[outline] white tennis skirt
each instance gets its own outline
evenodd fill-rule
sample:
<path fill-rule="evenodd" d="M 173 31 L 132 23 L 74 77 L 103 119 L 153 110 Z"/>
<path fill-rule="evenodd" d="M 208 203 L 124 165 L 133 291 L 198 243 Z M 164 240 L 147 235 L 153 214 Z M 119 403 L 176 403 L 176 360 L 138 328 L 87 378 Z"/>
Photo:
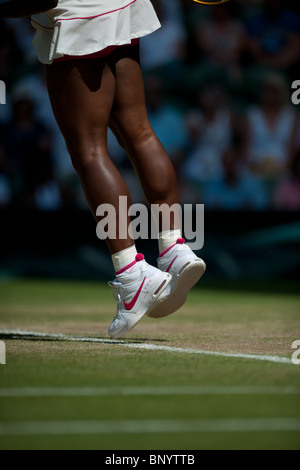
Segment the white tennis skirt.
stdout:
<path fill-rule="evenodd" d="M 94 0 L 86 1 L 82 7 L 82 1 L 76 4 L 76 0 L 60 0 L 57 8 L 41 14 L 35 15 L 31 18 L 33 27 L 37 30 L 33 43 L 36 50 L 39 61 L 45 64 L 51 64 L 54 60 L 63 58 L 65 56 L 84 56 L 97 53 L 111 46 L 119 46 L 130 44 L 132 40 L 140 38 L 149 34 L 160 28 L 160 23 L 150 0 Z M 68 10 L 68 3 L 72 7 Z"/>

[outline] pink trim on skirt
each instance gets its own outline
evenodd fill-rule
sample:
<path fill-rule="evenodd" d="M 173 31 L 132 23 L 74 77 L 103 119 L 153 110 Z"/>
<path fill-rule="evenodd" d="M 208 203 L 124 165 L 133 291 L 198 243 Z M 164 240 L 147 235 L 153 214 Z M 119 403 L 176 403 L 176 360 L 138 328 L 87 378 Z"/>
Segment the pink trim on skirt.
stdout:
<path fill-rule="evenodd" d="M 139 37 L 138 39 L 133 39 L 130 44 L 127 44 L 119 46 L 109 46 L 106 48 L 102 50 L 95 53 L 80 56 L 76 56 L 64 55 L 63 57 L 59 58 L 53 60 L 53 63 L 61 62 L 70 60 L 85 59 L 102 58 L 106 57 L 110 54 L 115 50 L 121 47 L 132 46 L 138 45 L 140 41 Z"/>

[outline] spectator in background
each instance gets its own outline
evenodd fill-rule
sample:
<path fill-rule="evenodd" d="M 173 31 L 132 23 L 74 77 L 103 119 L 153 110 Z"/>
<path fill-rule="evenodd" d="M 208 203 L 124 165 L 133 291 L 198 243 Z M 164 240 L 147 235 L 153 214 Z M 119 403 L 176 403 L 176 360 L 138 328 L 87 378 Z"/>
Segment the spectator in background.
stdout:
<path fill-rule="evenodd" d="M 241 58 L 246 46 L 247 40 L 247 35 L 246 30 L 241 20 L 233 16 L 235 5 L 232 3 L 222 5 L 213 7 L 211 18 L 207 20 L 201 21 L 196 25 L 195 35 L 197 45 L 204 58 L 204 66 L 217 73 L 223 72 L 232 83 L 240 83 L 242 78 L 241 62 Z"/>
<path fill-rule="evenodd" d="M 26 200 L 27 206 L 46 211 L 57 210 L 61 208 L 62 202 L 60 189 L 54 176 L 52 159 L 50 149 L 36 144 L 33 141 L 32 146 L 27 147 L 24 165 L 24 177 L 26 183 L 25 190 Z"/>
<path fill-rule="evenodd" d="M 290 172 L 286 180 L 279 183 L 275 191 L 274 200 L 274 207 L 275 209 L 296 211 L 300 211 L 300 150 L 298 150 L 296 156 L 293 160 L 291 165 Z"/>
<path fill-rule="evenodd" d="M 289 164 L 293 159 L 296 151 L 297 145 L 298 115 L 290 103 L 290 96 L 288 87 L 285 79 L 280 75 L 272 73 L 264 77 L 261 93 L 259 105 L 250 106 L 247 110 L 245 132 L 245 152 L 247 163 L 253 172 L 259 174 L 268 179 L 277 179 L 281 177 L 287 169 Z"/>
<path fill-rule="evenodd" d="M 268 200 L 264 185 L 260 179 L 249 174 L 239 161 L 238 156 L 236 152 L 231 151 L 224 154 L 222 161 L 224 172 L 224 176 L 215 181 L 206 183 L 203 189 L 202 199 L 206 209 L 212 210 L 263 210 L 268 208 Z"/>
<path fill-rule="evenodd" d="M 13 191 L 14 203 L 29 207 L 41 207 L 45 209 L 55 209 L 59 207 L 59 189 L 53 179 L 53 170 L 51 150 L 52 150 L 51 135 L 48 128 L 43 124 L 36 120 L 34 112 L 34 104 L 30 96 L 20 93 L 18 89 L 12 96 L 13 106 L 13 117 L 9 123 L 0 127 L 0 138 L 6 169 L 6 173 L 9 177 L 12 184 Z"/>
<path fill-rule="evenodd" d="M 141 41 L 141 61 L 145 72 L 158 70 L 165 74 L 167 79 L 172 78 L 168 85 L 170 87 L 181 80 L 186 56 L 186 44 L 187 36 L 183 21 L 183 14 L 181 5 L 179 0 L 152 0 L 152 1 L 163 27 L 152 34 L 151 37 L 145 36 Z"/>
<path fill-rule="evenodd" d="M 300 17 L 296 14 L 285 9 L 285 2 L 282 0 L 263 0 L 263 10 L 248 23 L 248 31 L 250 36 L 249 43 L 249 50 L 252 57 L 257 64 L 273 68 L 291 71 L 297 66 L 300 56 Z"/>
<path fill-rule="evenodd" d="M 222 162 L 224 155 L 231 151 L 232 147 L 234 131 L 236 127 L 234 114 L 233 114 L 227 101 L 227 95 L 221 85 L 216 82 L 211 81 L 200 87 L 199 101 L 200 109 L 188 113 L 187 118 L 187 123 L 191 145 L 188 154 L 187 160 L 184 166 L 184 173 L 188 182 L 195 184 L 200 187 L 206 181 L 218 180 L 223 177 L 224 170 Z"/>
<path fill-rule="evenodd" d="M 16 43 L 18 48 L 22 53 L 24 65 L 33 65 L 37 64 L 37 60 L 35 52 L 32 46 L 32 42 L 34 37 L 34 31 L 28 18 L 18 18 L 13 20 L 6 19 L 5 23 L 10 30 L 14 33 Z"/>
<path fill-rule="evenodd" d="M 69 156 L 65 142 L 59 129 L 53 114 L 46 86 L 46 82 L 42 66 L 38 63 L 36 68 L 32 73 L 26 74 L 15 83 L 13 90 L 15 94 L 28 96 L 34 104 L 34 114 L 36 121 L 46 124 L 47 127 L 51 133 L 52 151 L 55 172 L 56 176 L 63 184 L 74 177 L 78 180 Z"/>

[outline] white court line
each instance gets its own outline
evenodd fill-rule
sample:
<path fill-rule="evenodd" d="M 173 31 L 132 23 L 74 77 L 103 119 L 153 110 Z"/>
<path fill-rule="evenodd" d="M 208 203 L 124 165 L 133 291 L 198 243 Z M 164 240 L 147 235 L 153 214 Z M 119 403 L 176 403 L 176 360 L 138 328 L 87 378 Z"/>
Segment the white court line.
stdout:
<path fill-rule="evenodd" d="M 122 434 L 172 433 L 225 432 L 293 432 L 300 431 L 300 419 L 294 418 L 245 418 L 243 419 L 181 420 L 121 420 L 99 421 L 66 421 L 30 422 L 0 423 L 0 436 L 15 436 L 68 435 Z"/>
<path fill-rule="evenodd" d="M 118 340 L 102 339 L 97 338 L 76 336 L 76 337 L 67 335 L 37 332 L 33 332 L 18 330 L 0 330 L 0 335 L 8 335 L 16 337 L 14 338 L 29 337 L 47 339 L 58 339 L 73 342 L 82 342 L 117 345 L 132 349 L 136 349 L 157 351 L 161 351 L 190 354 L 196 354 L 219 357 L 223 357 L 264 361 L 283 364 L 293 364 L 291 359 L 286 357 L 267 355 L 260 355 L 237 353 L 229 353 L 196 349 L 175 347 L 159 345 L 147 343 L 132 343 Z"/>
<path fill-rule="evenodd" d="M 300 395 L 300 388 L 292 387 L 253 386 L 160 386 L 154 387 L 144 386 L 134 386 L 130 387 L 32 387 L 10 388 L 0 388 L 0 398 L 19 398 L 60 397 L 101 397 L 124 396 L 182 396 L 186 395 L 193 396 L 200 396 L 207 395 L 211 396 L 252 395 Z"/>

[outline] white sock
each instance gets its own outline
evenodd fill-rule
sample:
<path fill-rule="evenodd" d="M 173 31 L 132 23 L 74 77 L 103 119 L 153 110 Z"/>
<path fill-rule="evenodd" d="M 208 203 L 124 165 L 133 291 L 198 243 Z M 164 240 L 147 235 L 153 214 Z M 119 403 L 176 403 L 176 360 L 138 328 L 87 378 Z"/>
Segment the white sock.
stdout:
<path fill-rule="evenodd" d="M 135 245 L 132 246 L 117 253 L 112 255 L 112 260 L 115 272 L 117 273 L 125 268 L 133 262 L 134 262 L 138 253 L 137 252 Z"/>
<path fill-rule="evenodd" d="M 176 230 L 164 231 L 159 233 L 159 241 L 158 239 L 159 245 L 159 252 L 161 253 L 173 245 L 176 244 L 177 240 L 182 237 L 181 231 L 182 230 L 178 229 Z"/>

